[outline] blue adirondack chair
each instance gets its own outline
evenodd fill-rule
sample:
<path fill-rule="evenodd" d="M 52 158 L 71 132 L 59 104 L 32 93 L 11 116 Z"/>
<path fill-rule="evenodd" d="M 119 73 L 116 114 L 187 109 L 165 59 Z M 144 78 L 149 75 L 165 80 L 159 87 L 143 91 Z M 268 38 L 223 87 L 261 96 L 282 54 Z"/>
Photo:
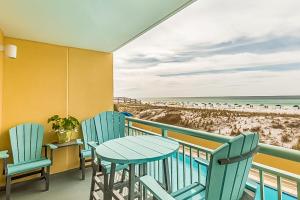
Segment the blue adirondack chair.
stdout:
<path fill-rule="evenodd" d="M 99 185 L 100 189 L 102 189 L 108 185 L 108 176 L 110 173 L 111 162 L 101 161 L 101 158 L 96 157 L 94 152 L 97 146 L 109 140 L 125 136 L 125 115 L 118 112 L 109 111 L 107 112 L 103 112 L 95 116 L 94 118 L 83 121 L 82 124 L 84 125 L 83 130 L 83 135 L 88 135 L 88 133 L 92 134 L 96 133 L 96 135 L 90 137 L 84 136 L 84 140 L 91 138 L 88 142 L 84 141 L 84 142 L 88 147 L 91 152 L 91 155 L 94 162 L 92 162 L 93 170 L 93 174 L 91 186 L 91 191 L 90 198 L 92 199 L 94 194 L 95 188 L 95 184 Z M 99 168 L 98 167 L 99 165 L 101 168 L 101 173 L 104 177 L 104 186 L 101 185 L 95 177 Z M 122 175 L 122 182 L 125 178 L 125 173 L 124 169 L 126 169 L 127 165 L 117 165 L 116 170 L 119 171 L 123 170 Z"/>
<path fill-rule="evenodd" d="M 151 192 L 156 199 L 161 200 L 197 199 L 214 200 L 233 200 L 244 199 L 244 197 L 249 198 L 249 196 L 244 196 L 245 187 L 255 193 L 256 188 L 251 185 L 246 183 L 251 166 L 253 155 L 257 150 L 257 148 L 259 138 L 257 133 L 248 133 L 246 134 L 242 134 L 234 138 L 225 144 L 213 151 L 209 163 L 205 160 L 199 158 L 195 160 L 198 164 L 207 166 L 207 170 L 206 184 L 202 185 L 201 183 L 197 182 L 170 194 L 165 191 L 156 181 L 154 178 L 148 175 L 140 178 L 140 182 Z"/>
<path fill-rule="evenodd" d="M 83 120 L 81 124 L 83 136 L 83 143 L 84 149 L 81 149 L 80 152 L 80 166 L 82 173 L 82 180 L 86 179 L 85 178 L 85 163 L 91 161 L 92 161 L 92 151 L 90 145 L 87 144 L 90 142 L 96 142 L 98 141 L 95 124 L 94 118 L 90 118 L 92 119 Z"/>
<path fill-rule="evenodd" d="M 8 164 L 7 160 L 9 156 L 7 151 L 0 151 L 0 158 L 4 160 L 4 170 L 6 177 L 6 200 L 10 199 L 11 184 L 12 180 L 13 180 L 36 174 L 41 174 L 41 179 L 45 179 L 46 186 L 46 190 L 50 189 L 49 188 L 49 181 L 50 167 L 52 163 L 52 150 L 57 148 L 55 145 L 51 144 L 44 145 L 45 149 L 45 158 L 42 154 L 43 139 L 44 133 L 44 129 L 42 125 L 33 123 L 28 123 L 24 124 L 21 124 L 9 130 L 10 135 L 10 139 L 13 157 L 13 164 Z M 49 147 L 51 151 L 50 158 L 48 158 L 47 151 L 47 147 Z"/>

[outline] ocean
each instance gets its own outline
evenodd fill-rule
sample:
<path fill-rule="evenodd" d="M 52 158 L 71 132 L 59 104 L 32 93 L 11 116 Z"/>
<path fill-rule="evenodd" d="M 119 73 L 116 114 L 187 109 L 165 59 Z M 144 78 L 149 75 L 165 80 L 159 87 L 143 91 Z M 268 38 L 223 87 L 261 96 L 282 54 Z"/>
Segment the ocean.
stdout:
<path fill-rule="evenodd" d="M 199 104 L 204 103 L 208 104 L 209 103 L 215 104 L 219 103 L 222 104 L 226 104 L 224 103 L 235 105 L 233 104 L 244 105 L 250 104 L 253 105 L 265 105 L 274 106 L 279 105 L 284 106 L 288 106 L 288 107 L 297 105 L 300 106 L 300 95 L 296 95 L 294 96 L 238 96 L 216 97 L 170 97 L 148 98 L 141 98 L 142 101 L 147 102 L 174 102 L 178 103 L 191 104 L 195 103 Z"/>

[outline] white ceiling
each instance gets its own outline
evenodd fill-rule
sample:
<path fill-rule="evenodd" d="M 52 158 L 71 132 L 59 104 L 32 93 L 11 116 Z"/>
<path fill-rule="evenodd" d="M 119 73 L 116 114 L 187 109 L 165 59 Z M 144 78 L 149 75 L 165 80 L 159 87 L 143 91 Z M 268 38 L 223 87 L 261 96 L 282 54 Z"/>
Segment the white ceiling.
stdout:
<path fill-rule="evenodd" d="M 111 52 L 117 49 L 180 10 L 195 0 L 0 0 L 0 27 L 6 36 L 61 45 L 107 52 Z"/>

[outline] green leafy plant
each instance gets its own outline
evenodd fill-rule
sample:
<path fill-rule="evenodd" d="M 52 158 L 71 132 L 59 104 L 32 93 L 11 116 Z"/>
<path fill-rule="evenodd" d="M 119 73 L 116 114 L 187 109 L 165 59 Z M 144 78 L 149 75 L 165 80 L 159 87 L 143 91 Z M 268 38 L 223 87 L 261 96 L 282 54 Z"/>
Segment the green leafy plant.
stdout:
<path fill-rule="evenodd" d="M 58 132 L 73 131 L 77 132 L 80 124 L 78 120 L 74 117 L 70 116 L 62 118 L 58 115 L 54 115 L 48 119 L 48 123 L 52 123 L 52 129 L 54 132 Z"/>

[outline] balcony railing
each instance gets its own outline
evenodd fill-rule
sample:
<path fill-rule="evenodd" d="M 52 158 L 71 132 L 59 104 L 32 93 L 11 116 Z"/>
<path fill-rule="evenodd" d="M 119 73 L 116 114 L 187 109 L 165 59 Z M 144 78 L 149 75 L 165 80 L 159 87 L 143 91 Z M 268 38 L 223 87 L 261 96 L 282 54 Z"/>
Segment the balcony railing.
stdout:
<path fill-rule="evenodd" d="M 300 175 L 272 167 L 259 163 L 253 162 L 251 171 L 249 177 L 256 182 L 259 188 L 255 199 L 262 199 L 260 200 L 271 199 L 296 199 L 300 200 Z M 173 192 L 196 181 L 205 182 L 206 171 L 194 162 L 194 157 L 201 157 L 209 160 L 213 149 L 208 148 L 172 137 L 180 143 L 180 151 L 170 159 L 170 167 L 172 190 Z M 208 140 L 219 143 L 224 143 L 231 139 L 232 137 L 195 130 L 156 122 L 127 117 L 127 127 L 126 131 L 127 135 L 139 135 L 148 134 L 155 135 L 159 134 L 165 137 L 171 137 L 167 134 L 171 132 L 184 136 L 185 136 Z M 259 153 L 277 157 L 300 163 L 300 151 L 264 144 L 260 143 Z M 148 169 L 148 173 L 153 176 L 159 181 L 162 182 L 162 165 L 159 161 L 155 163 L 150 163 Z M 155 129 L 155 131 L 150 131 L 151 129 Z"/>

